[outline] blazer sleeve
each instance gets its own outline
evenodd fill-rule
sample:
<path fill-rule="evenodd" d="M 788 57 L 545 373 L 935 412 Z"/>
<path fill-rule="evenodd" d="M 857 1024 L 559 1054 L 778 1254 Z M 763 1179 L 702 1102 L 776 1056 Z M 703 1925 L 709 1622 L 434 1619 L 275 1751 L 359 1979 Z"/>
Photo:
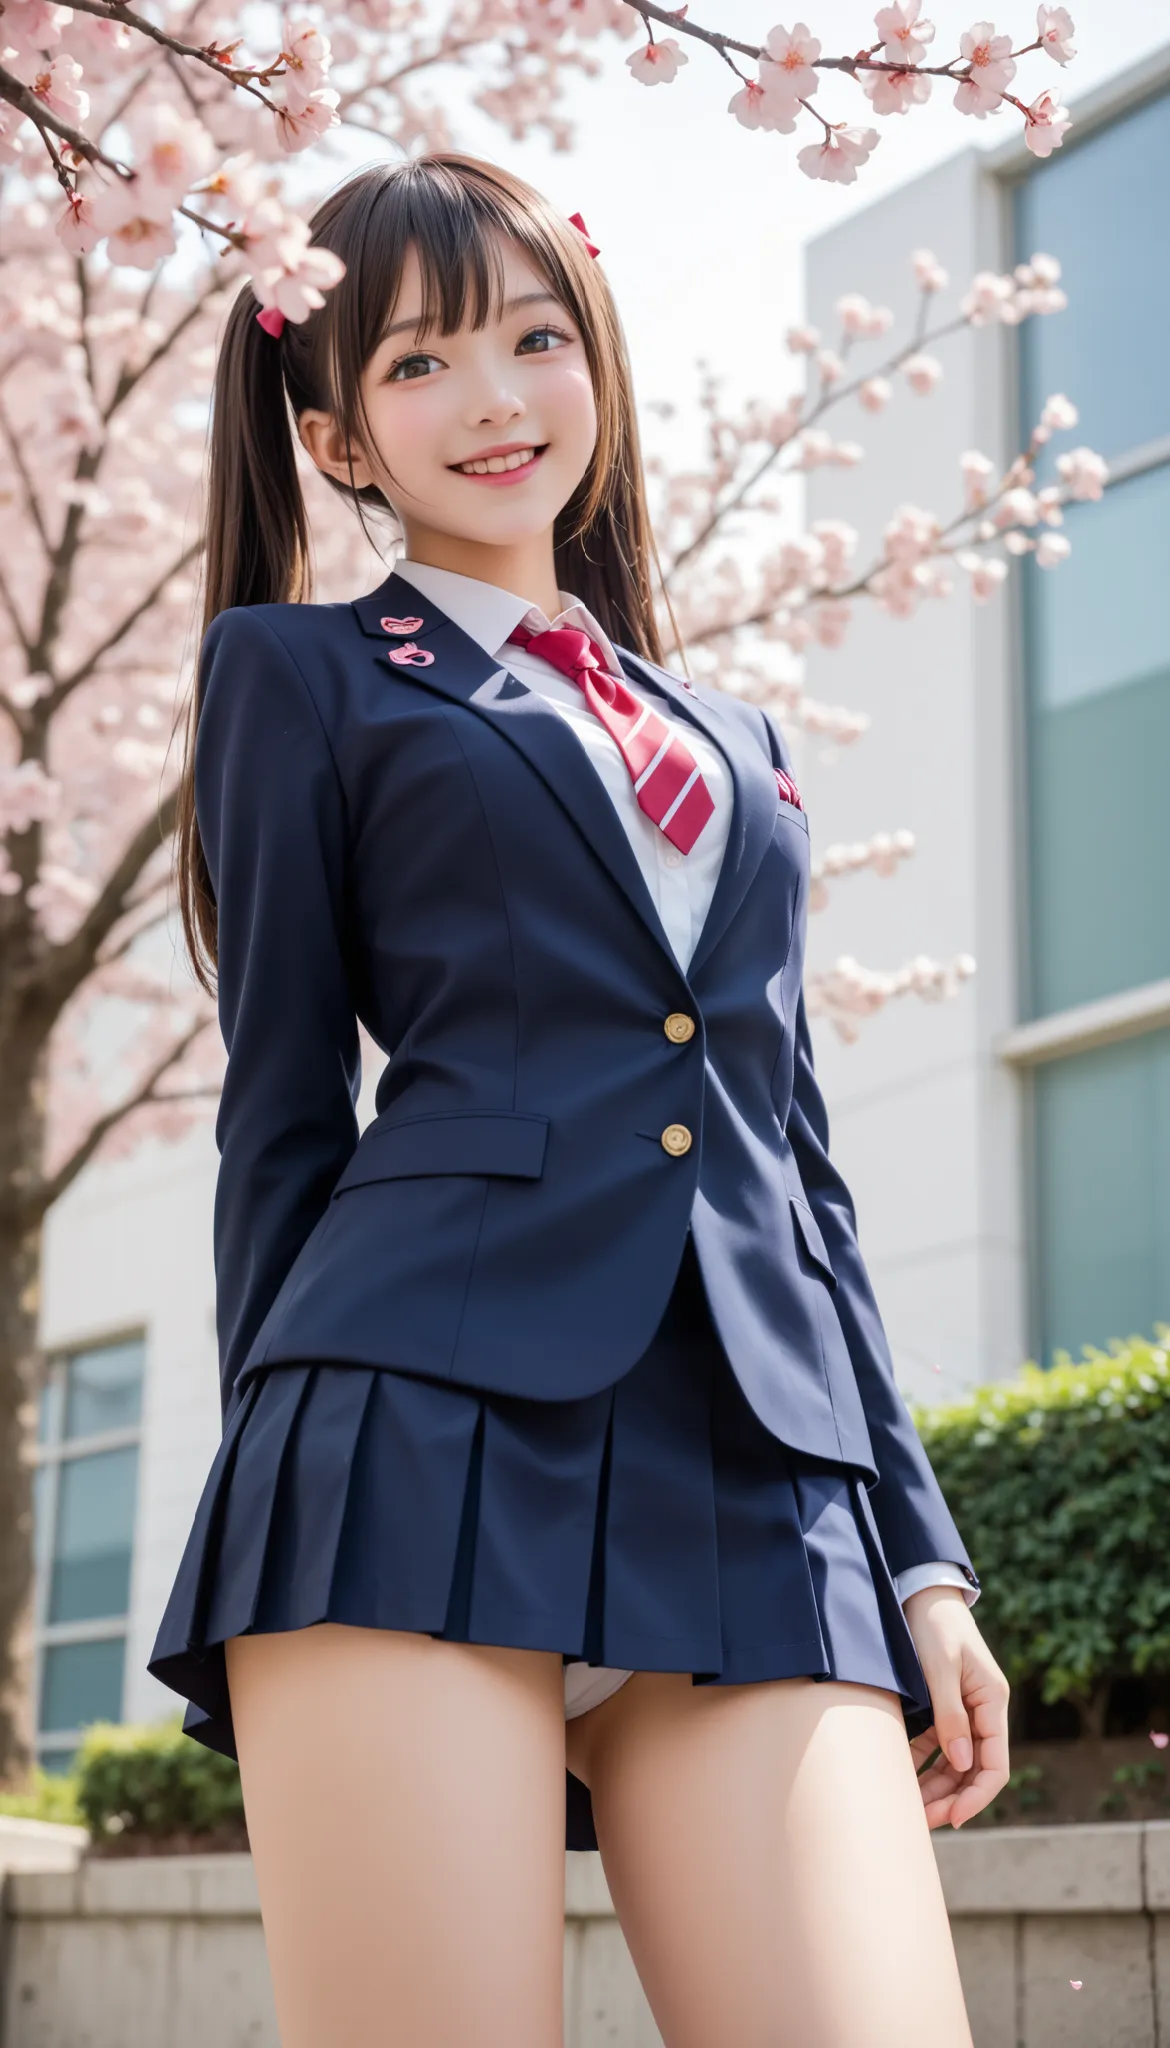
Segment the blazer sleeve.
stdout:
<path fill-rule="evenodd" d="M 195 810 L 218 911 L 218 1017 L 228 1057 L 215 1131 L 220 1160 L 214 1204 L 213 1241 L 222 1414 L 226 1423 L 236 1377 L 289 1268 L 329 1202 L 333 1185 L 357 1143 L 361 1051 L 346 961 L 346 817 L 343 790 L 318 710 L 299 669 L 272 628 L 252 609 L 237 606 L 216 616 L 204 637 L 200 658 L 202 693 L 195 743 Z"/>
<path fill-rule="evenodd" d="M 896 1381 L 888 1341 L 860 1249 L 854 1203 L 845 1182 L 830 1157 L 828 1114 L 816 1075 L 805 997 L 802 987 L 796 1012 L 794 1086 L 786 1128 L 806 1194 L 824 1238 L 837 1286 L 833 1297 L 858 1386 L 879 1476 L 870 1501 L 889 1567 L 894 1575 L 940 1560 L 957 1564 L 972 1587 L 979 1583 Z M 774 721 L 765 713 L 774 764 L 792 775 L 791 757 Z"/>

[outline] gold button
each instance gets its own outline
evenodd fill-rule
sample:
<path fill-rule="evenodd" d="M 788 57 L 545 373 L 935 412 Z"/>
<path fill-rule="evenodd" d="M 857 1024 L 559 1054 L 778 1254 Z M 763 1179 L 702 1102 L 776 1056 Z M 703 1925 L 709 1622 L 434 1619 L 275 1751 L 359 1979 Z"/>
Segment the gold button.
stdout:
<path fill-rule="evenodd" d="M 693 1037 L 695 1030 L 694 1020 L 688 1014 L 676 1012 L 668 1015 L 664 1021 L 664 1029 L 668 1039 L 675 1043 L 684 1043 Z"/>
<path fill-rule="evenodd" d="M 692 1143 L 692 1136 L 688 1128 L 681 1124 L 675 1123 L 666 1127 L 661 1136 L 661 1144 L 666 1151 L 673 1156 L 681 1156 L 689 1150 Z"/>

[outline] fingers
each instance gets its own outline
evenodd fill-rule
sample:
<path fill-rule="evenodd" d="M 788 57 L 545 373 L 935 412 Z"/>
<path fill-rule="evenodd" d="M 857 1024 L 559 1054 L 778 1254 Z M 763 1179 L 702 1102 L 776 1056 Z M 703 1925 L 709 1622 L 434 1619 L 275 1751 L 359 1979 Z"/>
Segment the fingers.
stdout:
<path fill-rule="evenodd" d="M 956 1652 L 936 1642 L 925 1642 L 923 1663 L 935 1711 L 935 1725 L 911 1744 L 927 1821 L 931 1829 L 946 1824 L 958 1828 L 985 1808 L 1007 1783 L 1009 1771 L 1008 1718 L 1009 1687 L 978 1633 L 974 1631 Z"/>

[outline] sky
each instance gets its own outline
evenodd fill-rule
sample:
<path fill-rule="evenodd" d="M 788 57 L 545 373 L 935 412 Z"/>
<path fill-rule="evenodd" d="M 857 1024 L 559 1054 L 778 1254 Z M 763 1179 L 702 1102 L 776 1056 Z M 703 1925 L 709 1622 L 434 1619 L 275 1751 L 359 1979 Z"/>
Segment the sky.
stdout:
<path fill-rule="evenodd" d="M 930 103 L 904 116 L 874 122 L 867 99 L 852 81 L 829 73 L 817 96 L 830 117 L 878 127 L 882 140 L 852 188 L 811 181 L 796 166 L 796 150 L 816 135 L 748 132 L 725 109 L 737 85 L 728 67 L 706 47 L 683 38 L 689 60 L 673 83 L 644 88 L 631 78 L 624 60 L 639 42 L 606 39 L 603 76 L 572 84 L 568 106 L 577 124 L 577 146 L 559 154 L 542 139 L 516 144 L 476 114 L 454 119 L 461 145 L 510 164 L 566 212 L 581 211 L 615 294 L 631 351 L 638 401 L 669 397 L 687 406 L 697 393 L 696 359 L 703 357 L 726 379 L 729 395 L 781 396 L 792 386 L 783 333 L 802 313 L 802 248 L 811 237 L 964 147 L 998 147 L 1020 132 L 1021 119 L 1012 108 L 981 122 L 955 112 L 952 92 L 937 81 Z M 1045 86 L 1062 85 L 1075 115 L 1075 99 L 1168 43 L 1170 27 L 1165 0 L 1071 0 L 1078 55 L 1064 71 L 1040 52 L 1022 62 L 1015 84 L 1028 101 Z M 829 55 L 860 48 L 873 41 L 873 10 L 855 0 L 806 0 L 802 10 Z M 769 28 L 796 15 L 773 0 L 738 0 L 733 11 L 715 0 L 691 0 L 690 18 L 705 26 L 727 26 L 730 12 L 743 39 L 762 42 Z M 957 55 L 960 35 L 976 16 L 976 0 L 926 0 L 938 32 L 931 55 Z M 1015 0 L 994 19 L 1020 43 L 1035 32 L 1035 0 Z"/>

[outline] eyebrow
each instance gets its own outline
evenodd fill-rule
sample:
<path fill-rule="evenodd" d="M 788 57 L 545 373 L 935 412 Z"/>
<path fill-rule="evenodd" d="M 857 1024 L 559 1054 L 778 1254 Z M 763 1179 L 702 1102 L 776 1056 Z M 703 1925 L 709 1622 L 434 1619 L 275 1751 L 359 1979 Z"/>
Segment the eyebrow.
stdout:
<path fill-rule="evenodd" d="M 550 291 L 535 291 L 516 296 L 506 301 L 502 309 L 506 313 L 528 304 L 548 302 L 559 303 Z M 397 333 L 405 331 L 417 332 L 422 326 L 421 315 L 406 318 L 396 322 L 384 329 L 380 338 L 379 344 Z"/>

